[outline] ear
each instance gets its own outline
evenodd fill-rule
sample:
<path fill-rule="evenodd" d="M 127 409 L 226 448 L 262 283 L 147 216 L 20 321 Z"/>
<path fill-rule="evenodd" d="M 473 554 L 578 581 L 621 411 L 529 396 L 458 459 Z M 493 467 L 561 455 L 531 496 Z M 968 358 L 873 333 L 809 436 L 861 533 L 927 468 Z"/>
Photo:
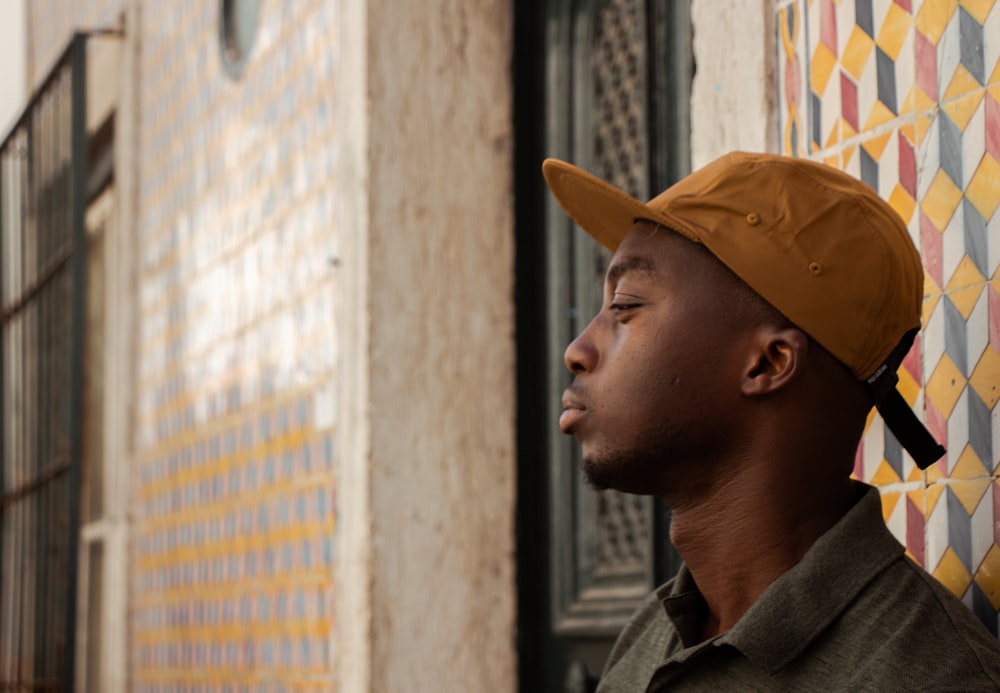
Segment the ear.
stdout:
<path fill-rule="evenodd" d="M 802 331 L 795 327 L 781 328 L 769 326 L 761 326 L 752 336 L 745 368 L 742 374 L 741 393 L 747 396 L 759 396 L 774 393 L 784 388 L 802 372 L 805 364 L 809 340 Z"/>

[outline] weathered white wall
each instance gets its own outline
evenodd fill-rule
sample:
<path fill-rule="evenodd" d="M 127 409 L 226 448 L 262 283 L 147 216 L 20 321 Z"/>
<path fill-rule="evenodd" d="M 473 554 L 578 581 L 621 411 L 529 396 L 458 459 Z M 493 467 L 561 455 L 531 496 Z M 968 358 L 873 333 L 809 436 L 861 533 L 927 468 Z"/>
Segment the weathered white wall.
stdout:
<path fill-rule="evenodd" d="M 21 111 L 27 99 L 26 36 L 25 0 L 4 0 L 0 5 L 0 127 L 4 135 Z"/>
<path fill-rule="evenodd" d="M 372 659 L 371 690 L 383 692 L 454 691 L 511 691 L 516 688 L 514 548 L 514 355 L 510 3 L 502 1 L 429 0 L 419 3 L 368 1 L 369 227 L 371 454 Z"/>
<path fill-rule="evenodd" d="M 721 155 L 733 150 L 776 151 L 776 90 L 774 86 L 775 54 L 772 0 L 692 0 L 693 41 L 696 67 L 691 100 L 691 145 L 692 167 L 696 169 Z"/>

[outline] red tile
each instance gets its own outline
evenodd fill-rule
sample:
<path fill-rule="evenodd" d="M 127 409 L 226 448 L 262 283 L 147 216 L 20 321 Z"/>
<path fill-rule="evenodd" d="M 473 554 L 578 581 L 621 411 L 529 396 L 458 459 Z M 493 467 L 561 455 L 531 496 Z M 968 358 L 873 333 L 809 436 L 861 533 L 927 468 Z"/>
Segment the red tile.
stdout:
<path fill-rule="evenodd" d="M 907 547 L 914 558 L 921 566 L 925 566 L 925 519 L 923 511 L 916 506 L 908 496 L 905 498 L 906 504 L 906 539 Z M 994 495 L 994 504 L 998 501 Z"/>
<path fill-rule="evenodd" d="M 924 267 L 928 273 L 938 286 L 943 288 L 942 249 L 942 235 L 926 215 L 921 210 L 920 217 L 921 249 L 920 249 Z"/>
<path fill-rule="evenodd" d="M 894 0 L 896 5 L 898 5 L 908 13 L 912 14 L 911 0 Z"/>
<path fill-rule="evenodd" d="M 913 199 L 917 198 L 916 188 L 917 176 L 914 149 L 901 131 L 898 135 L 899 148 L 899 175 L 900 183 Z"/>
<path fill-rule="evenodd" d="M 988 91 L 985 98 L 986 151 L 995 159 L 1000 161 L 1000 106 Z"/>
<path fill-rule="evenodd" d="M 917 84 L 924 93 L 932 99 L 937 100 L 937 64 L 936 47 L 918 29 L 915 33 L 915 67 Z"/>
<path fill-rule="evenodd" d="M 837 40 L 836 9 L 833 0 L 820 0 L 820 42 L 824 44 L 835 56 L 838 55 Z"/>
<path fill-rule="evenodd" d="M 857 479 L 864 480 L 864 471 L 863 464 L 864 460 L 863 451 L 863 440 L 858 446 L 856 451 L 853 475 Z"/>
<path fill-rule="evenodd" d="M 859 129 L 858 120 L 857 93 L 857 87 L 846 73 L 841 70 L 841 94 L 842 116 L 852 127 L 856 133 Z"/>

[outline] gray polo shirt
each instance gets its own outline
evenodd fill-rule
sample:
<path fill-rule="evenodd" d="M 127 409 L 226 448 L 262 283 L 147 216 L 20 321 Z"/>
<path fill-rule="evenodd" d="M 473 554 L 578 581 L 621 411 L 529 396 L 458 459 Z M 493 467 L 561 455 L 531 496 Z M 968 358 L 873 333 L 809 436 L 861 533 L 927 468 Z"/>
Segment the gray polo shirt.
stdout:
<path fill-rule="evenodd" d="M 878 491 L 870 486 L 854 507 L 810 548 L 800 563 L 772 584 L 730 631 L 702 643 L 697 635 L 706 605 L 686 567 L 651 595 L 624 628 L 610 655 L 597 693 L 675 691 L 1000 691 L 1000 646 L 963 603 L 904 555 L 904 549 L 884 525 Z"/>

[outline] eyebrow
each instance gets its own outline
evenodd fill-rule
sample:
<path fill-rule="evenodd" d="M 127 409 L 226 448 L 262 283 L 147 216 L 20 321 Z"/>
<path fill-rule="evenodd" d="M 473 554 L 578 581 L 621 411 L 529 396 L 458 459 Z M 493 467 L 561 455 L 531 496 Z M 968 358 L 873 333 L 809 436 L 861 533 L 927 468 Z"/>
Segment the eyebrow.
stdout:
<path fill-rule="evenodd" d="M 627 256 L 616 261 L 608 268 L 606 280 L 609 284 L 615 282 L 627 273 L 637 273 L 649 277 L 653 277 L 657 276 L 655 265 L 649 258 L 633 256 Z"/>

